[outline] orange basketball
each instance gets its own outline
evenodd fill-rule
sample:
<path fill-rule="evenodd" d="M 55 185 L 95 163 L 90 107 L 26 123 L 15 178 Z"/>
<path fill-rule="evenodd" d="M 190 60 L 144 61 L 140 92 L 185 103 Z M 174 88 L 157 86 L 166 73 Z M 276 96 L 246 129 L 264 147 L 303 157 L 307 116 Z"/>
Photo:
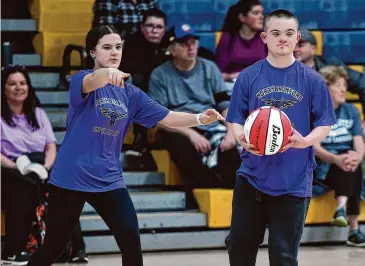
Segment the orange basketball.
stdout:
<path fill-rule="evenodd" d="M 268 106 L 264 106 L 254 110 L 248 117 L 244 125 L 244 134 L 246 141 L 251 144 L 257 149 L 260 154 L 265 155 L 272 155 L 282 150 L 283 147 L 289 143 L 288 137 L 292 135 L 292 128 L 290 120 L 284 112 L 277 108 Z"/>

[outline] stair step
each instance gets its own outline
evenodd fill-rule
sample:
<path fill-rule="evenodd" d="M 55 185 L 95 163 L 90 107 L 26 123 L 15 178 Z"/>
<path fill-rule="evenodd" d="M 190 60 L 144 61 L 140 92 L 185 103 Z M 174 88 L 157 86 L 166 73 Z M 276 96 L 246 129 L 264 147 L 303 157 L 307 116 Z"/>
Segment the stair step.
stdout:
<path fill-rule="evenodd" d="M 66 128 L 67 116 L 67 109 L 65 108 L 61 109 L 51 108 L 44 108 L 51 123 L 53 128 Z M 38 94 L 40 92 L 37 92 L 37 96 Z"/>
<path fill-rule="evenodd" d="M 56 139 L 56 143 L 57 145 L 61 145 L 62 142 L 65 135 L 65 131 L 58 131 L 54 132 L 55 134 Z"/>
<path fill-rule="evenodd" d="M 202 249 L 225 248 L 225 239 L 229 233 L 229 230 L 212 230 L 208 231 L 203 231 L 178 232 L 162 233 L 147 233 L 141 234 L 141 243 L 143 251 L 152 251 L 194 249 Z M 348 229 L 344 228 L 334 227 L 330 225 L 324 225 L 322 226 L 307 226 L 304 228 L 303 235 L 301 239 L 301 244 L 335 243 L 344 242 L 348 236 Z M 103 236 L 86 236 L 85 239 L 87 253 L 121 253 L 113 236 L 109 235 Z M 266 230 L 264 240 L 262 246 L 268 246 L 268 230 Z M 365 225 L 360 225 L 360 230 L 365 231 Z"/>
<path fill-rule="evenodd" d="M 42 105 L 68 105 L 69 101 L 69 95 L 68 91 L 36 91 L 36 95 L 37 95 Z"/>
<path fill-rule="evenodd" d="M 1 19 L 1 31 L 11 31 L 26 32 L 24 31 L 31 32 L 36 32 L 37 30 L 36 20 L 30 19 Z"/>
<path fill-rule="evenodd" d="M 13 64 L 18 64 L 28 66 L 40 66 L 41 64 L 41 59 L 40 55 L 36 54 L 13 54 Z"/>
<path fill-rule="evenodd" d="M 206 219 L 206 214 L 201 213 L 197 212 L 159 212 L 157 213 L 138 213 L 137 215 L 140 229 L 148 229 L 171 228 L 194 227 L 206 227 L 207 222 Z M 109 229 L 105 223 L 99 215 L 84 215 L 80 218 L 81 226 L 83 231 L 109 231 Z"/>
<path fill-rule="evenodd" d="M 141 243 L 143 251 L 172 250 L 193 249 L 224 248 L 224 241 L 229 232 L 228 230 L 218 230 L 216 231 L 181 232 L 161 233 L 147 233 L 141 234 Z M 109 235 L 107 236 L 86 236 L 85 239 L 87 253 L 120 253 L 119 249 L 113 236 Z"/>
<path fill-rule="evenodd" d="M 164 192 L 131 192 L 130 194 L 136 211 L 152 211 L 175 210 L 181 210 L 186 208 L 185 200 L 185 192 L 168 192 L 162 191 Z M 96 212 L 92 206 L 88 203 L 85 203 L 83 210 L 83 214 L 95 214 Z"/>
<path fill-rule="evenodd" d="M 59 84 L 60 79 L 59 74 L 60 73 L 51 73 L 47 72 L 43 73 L 36 72 L 32 72 L 30 73 L 29 73 L 32 85 L 35 88 L 43 89 L 44 88 L 56 88 Z"/>

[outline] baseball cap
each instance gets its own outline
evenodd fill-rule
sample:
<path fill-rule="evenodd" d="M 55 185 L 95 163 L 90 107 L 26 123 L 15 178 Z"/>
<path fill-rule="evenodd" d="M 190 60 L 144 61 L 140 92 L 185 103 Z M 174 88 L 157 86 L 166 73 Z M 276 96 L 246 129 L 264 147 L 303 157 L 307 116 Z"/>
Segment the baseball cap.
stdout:
<path fill-rule="evenodd" d="M 186 23 L 182 24 L 179 24 L 172 27 L 166 34 L 166 41 L 170 44 L 174 42 L 183 42 L 190 38 L 200 39 L 200 38 L 196 33 L 193 27 L 190 25 Z"/>
<path fill-rule="evenodd" d="M 301 38 L 300 42 L 308 42 L 312 44 L 313 45 L 317 45 L 316 39 L 313 34 L 312 32 L 307 29 L 302 29 L 298 30 L 301 32 Z"/>

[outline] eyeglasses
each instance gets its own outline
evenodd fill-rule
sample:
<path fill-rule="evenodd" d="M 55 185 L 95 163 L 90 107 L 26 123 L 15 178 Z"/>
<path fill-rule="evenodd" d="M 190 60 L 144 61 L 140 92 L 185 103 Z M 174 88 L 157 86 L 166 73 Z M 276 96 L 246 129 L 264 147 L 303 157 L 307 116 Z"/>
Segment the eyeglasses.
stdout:
<path fill-rule="evenodd" d="M 7 65 L 1 68 L 2 72 L 4 70 L 9 70 L 16 69 L 25 70 L 25 66 L 24 65 L 16 64 L 10 64 L 8 65 Z"/>
<path fill-rule="evenodd" d="M 147 24 L 142 25 L 149 31 L 155 30 L 159 32 L 163 30 L 166 27 L 161 25 Z"/>

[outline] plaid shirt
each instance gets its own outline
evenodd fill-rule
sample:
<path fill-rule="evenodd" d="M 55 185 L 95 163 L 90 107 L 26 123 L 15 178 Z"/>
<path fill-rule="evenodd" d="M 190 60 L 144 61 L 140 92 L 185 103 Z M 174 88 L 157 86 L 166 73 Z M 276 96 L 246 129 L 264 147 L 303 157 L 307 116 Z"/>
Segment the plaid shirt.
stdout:
<path fill-rule="evenodd" d="M 104 25 L 115 25 L 119 29 L 121 27 L 128 30 L 130 34 L 136 32 L 140 23 L 142 19 L 143 12 L 154 8 L 158 7 L 157 0 L 139 0 L 135 6 L 131 0 L 96 0 L 93 7 L 94 17 L 93 26 Z"/>

